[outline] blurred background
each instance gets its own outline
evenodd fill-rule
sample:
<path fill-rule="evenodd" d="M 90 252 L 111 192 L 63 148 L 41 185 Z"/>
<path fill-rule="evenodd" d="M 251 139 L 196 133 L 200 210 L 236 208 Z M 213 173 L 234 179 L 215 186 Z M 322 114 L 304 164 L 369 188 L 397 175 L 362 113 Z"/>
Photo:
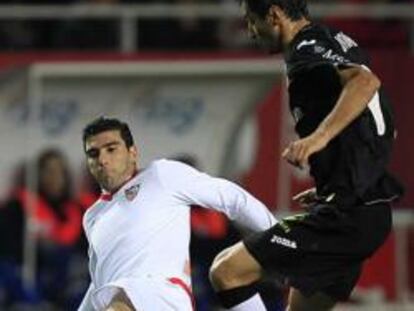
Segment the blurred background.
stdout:
<path fill-rule="evenodd" d="M 75 310 L 88 286 L 87 249 L 81 226 L 81 218 L 86 209 L 99 197 L 99 189 L 87 173 L 82 152 L 81 132 L 84 125 L 98 115 L 120 117 L 130 123 L 140 151 L 140 165 L 145 166 L 155 159 L 164 157 L 177 159 L 212 174 L 225 177 L 243 185 L 279 216 L 287 215 L 300 209 L 291 202 L 292 195 L 311 186 L 307 172 L 294 170 L 280 159 L 281 150 L 294 136 L 284 90 L 284 67 L 281 58 L 264 54 L 248 39 L 236 0 L 59 0 L 1 0 L 0 5 L 0 212 L 0 310 Z M 371 54 L 371 68 L 379 75 L 394 104 L 398 133 L 391 169 L 405 184 L 408 193 L 394 208 L 394 229 L 384 246 L 370 259 L 350 300 L 340 306 L 337 310 L 414 310 L 414 149 L 411 136 L 414 131 L 413 113 L 414 29 L 414 0 L 310 0 L 312 18 L 338 28 L 349 34 Z M 208 268 L 216 253 L 240 238 L 238 231 L 220 214 L 194 206 L 192 217 L 192 277 L 198 311 L 219 310 L 207 278 Z M 259 288 L 270 310 L 282 310 L 286 289 L 271 281 L 266 281 Z"/>

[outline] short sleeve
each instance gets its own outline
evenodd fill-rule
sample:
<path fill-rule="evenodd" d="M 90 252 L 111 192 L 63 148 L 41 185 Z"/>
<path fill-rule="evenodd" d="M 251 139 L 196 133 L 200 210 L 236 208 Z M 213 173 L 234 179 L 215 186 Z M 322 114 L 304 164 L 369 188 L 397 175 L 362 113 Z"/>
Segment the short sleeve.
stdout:
<path fill-rule="evenodd" d="M 357 43 L 352 39 L 343 33 L 339 32 L 335 34 L 331 34 L 326 31 L 320 31 L 318 32 L 310 32 L 310 33 L 300 37 L 291 48 L 288 66 L 292 73 L 298 72 L 302 69 L 310 69 L 325 64 L 333 66 L 339 69 L 343 69 L 360 65 L 362 59 L 359 55 L 359 49 Z"/>

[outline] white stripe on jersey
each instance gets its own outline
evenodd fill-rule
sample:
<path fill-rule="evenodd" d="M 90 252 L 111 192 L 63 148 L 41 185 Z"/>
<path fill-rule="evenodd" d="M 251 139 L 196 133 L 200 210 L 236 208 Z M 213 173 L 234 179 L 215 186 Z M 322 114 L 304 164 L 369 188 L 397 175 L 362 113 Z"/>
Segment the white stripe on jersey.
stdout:
<path fill-rule="evenodd" d="M 386 131 L 386 126 L 383 113 L 381 108 L 380 101 L 379 93 L 377 92 L 376 92 L 368 104 L 368 107 L 370 111 L 373 116 L 377 129 L 377 134 L 380 136 L 384 135 Z M 370 68 L 365 65 L 361 65 L 364 69 L 370 72 L 371 72 Z"/>
<path fill-rule="evenodd" d="M 386 128 L 385 122 L 382 110 L 380 105 L 380 101 L 378 92 L 376 92 L 373 97 L 370 101 L 368 105 L 368 107 L 370 111 L 374 118 L 377 129 L 377 133 L 380 137 L 381 136 L 385 134 Z"/>

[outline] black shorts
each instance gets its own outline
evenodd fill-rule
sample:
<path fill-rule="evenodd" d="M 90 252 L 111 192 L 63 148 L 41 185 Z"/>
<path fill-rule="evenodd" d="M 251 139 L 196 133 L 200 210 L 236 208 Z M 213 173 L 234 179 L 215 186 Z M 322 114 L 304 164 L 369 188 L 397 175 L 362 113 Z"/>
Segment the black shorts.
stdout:
<path fill-rule="evenodd" d="M 267 230 L 247 237 L 244 242 L 247 249 L 267 273 L 271 273 L 280 278 L 284 283 L 301 291 L 306 297 L 321 291 L 336 300 L 344 300 L 348 298 L 359 277 L 363 261 L 370 256 L 383 244 L 391 229 L 391 210 L 389 204 L 382 203 L 369 206 L 364 205 L 345 209 L 341 209 L 331 204 L 319 204 L 312 207 L 309 212 L 281 219 L 278 224 Z"/>

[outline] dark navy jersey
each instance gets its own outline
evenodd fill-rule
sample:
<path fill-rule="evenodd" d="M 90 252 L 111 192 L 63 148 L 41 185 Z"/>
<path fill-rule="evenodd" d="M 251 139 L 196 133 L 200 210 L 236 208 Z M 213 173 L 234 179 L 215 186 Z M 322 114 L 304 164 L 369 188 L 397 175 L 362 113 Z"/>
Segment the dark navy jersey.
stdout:
<path fill-rule="evenodd" d="M 336 198 L 346 204 L 353 205 L 358 202 L 368 203 L 384 200 L 391 200 L 400 196 L 402 190 L 398 183 L 386 170 L 395 133 L 390 103 L 381 88 L 373 97 L 364 112 L 357 118 L 321 151 L 311 156 L 309 160 L 312 175 L 314 178 L 319 195 L 328 195 L 335 194 Z M 334 107 L 343 88 L 338 71 L 354 66 L 363 66 L 366 70 L 370 70 L 367 56 L 354 40 L 345 34 L 317 24 L 311 24 L 304 27 L 294 38 L 285 54 L 289 84 L 289 103 L 291 112 L 295 121 L 295 130 L 300 137 L 305 137 L 313 132 Z"/>

